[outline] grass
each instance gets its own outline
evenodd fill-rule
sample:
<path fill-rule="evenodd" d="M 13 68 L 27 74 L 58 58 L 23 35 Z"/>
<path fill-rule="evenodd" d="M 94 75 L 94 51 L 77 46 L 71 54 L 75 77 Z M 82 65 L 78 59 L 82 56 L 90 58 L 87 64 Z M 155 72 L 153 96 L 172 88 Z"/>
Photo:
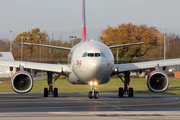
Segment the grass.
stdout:
<path fill-rule="evenodd" d="M 172 88 L 176 88 L 180 87 L 180 79 L 170 78 L 169 88 L 166 92 L 162 93 L 153 93 L 148 90 L 136 90 L 139 89 L 148 89 L 147 87 L 145 78 L 131 78 L 130 87 L 132 87 L 135 89 L 134 93 L 137 94 L 173 94 L 180 95 L 180 90 L 170 89 Z M 90 86 L 88 85 L 73 85 L 68 82 L 67 79 L 63 78 L 60 78 L 55 82 L 53 86 L 58 88 L 59 93 L 70 93 L 74 92 L 79 93 L 88 93 L 90 90 Z M 98 90 L 101 93 L 116 93 L 117 95 L 117 91 L 119 87 L 123 87 L 124 86 L 122 82 L 119 78 L 111 78 L 110 82 L 106 84 L 100 85 L 97 86 Z M 34 82 L 33 89 L 29 92 L 32 93 L 43 93 L 43 91 L 44 87 L 48 87 L 47 82 L 46 80 L 35 80 Z M 0 84 L 0 92 L 14 92 L 11 87 L 11 82 L 7 83 Z M 103 91 L 113 91 L 111 92 L 101 92 Z"/>

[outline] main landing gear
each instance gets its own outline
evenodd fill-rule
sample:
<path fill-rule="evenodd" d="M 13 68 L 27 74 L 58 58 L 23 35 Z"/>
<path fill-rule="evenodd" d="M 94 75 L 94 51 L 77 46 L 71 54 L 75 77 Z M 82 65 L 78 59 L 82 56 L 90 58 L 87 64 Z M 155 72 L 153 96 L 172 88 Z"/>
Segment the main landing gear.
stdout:
<path fill-rule="evenodd" d="M 126 94 L 130 97 L 133 97 L 133 88 L 131 87 L 128 88 L 128 86 L 130 82 L 130 72 L 128 71 L 129 72 L 124 72 L 124 75 L 125 79 L 124 81 L 121 77 L 121 75 L 116 75 L 123 81 L 124 85 L 124 90 L 121 86 L 119 89 L 118 94 L 119 97 L 123 97 L 125 93 Z"/>
<path fill-rule="evenodd" d="M 92 87 L 91 86 L 92 91 L 90 91 L 88 95 L 89 99 L 94 99 L 92 98 L 97 99 L 98 99 L 99 95 L 99 94 L 96 90 L 95 85 L 96 87 L 97 83 L 95 80 L 94 84 L 91 80 L 90 84 Z"/>
<path fill-rule="evenodd" d="M 50 72 L 47 72 L 47 80 L 49 88 L 49 91 L 48 88 L 44 88 L 44 97 L 48 97 L 48 95 L 53 95 L 54 97 L 58 97 L 58 89 L 56 88 L 55 87 L 53 91 L 53 84 L 57 79 L 60 75 L 57 76 L 53 82 L 52 81 L 52 77 L 53 79 L 52 74 L 54 73 Z"/>

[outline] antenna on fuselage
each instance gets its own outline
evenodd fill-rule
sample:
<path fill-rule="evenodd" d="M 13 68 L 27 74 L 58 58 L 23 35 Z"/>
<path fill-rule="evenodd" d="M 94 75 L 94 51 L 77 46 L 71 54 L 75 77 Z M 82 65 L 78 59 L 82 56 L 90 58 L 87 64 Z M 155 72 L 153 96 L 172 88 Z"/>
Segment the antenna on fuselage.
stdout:
<path fill-rule="evenodd" d="M 82 38 L 81 42 L 86 42 L 86 27 L 85 14 L 85 0 L 82 0 Z"/>

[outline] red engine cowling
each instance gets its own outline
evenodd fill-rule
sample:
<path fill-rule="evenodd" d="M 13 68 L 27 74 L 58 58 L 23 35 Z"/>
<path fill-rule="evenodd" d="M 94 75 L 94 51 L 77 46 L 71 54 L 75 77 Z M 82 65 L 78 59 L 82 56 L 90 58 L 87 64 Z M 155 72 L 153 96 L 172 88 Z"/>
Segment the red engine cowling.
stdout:
<path fill-rule="evenodd" d="M 33 80 L 32 76 L 27 72 L 25 71 L 19 71 L 17 72 L 12 76 L 11 81 L 11 85 L 13 90 L 18 93 L 27 93 L 32 89 L 33 85 Z"/>
<path fill-rule="evenodd" d="M 147 80 L 147 85 L 150 91 L 151 90 L 152 92 L 156 92 L 158 93 L 166 91 L 168 87 L 169 83 L 169 78 L 166 73 L 163 73 L 165 72 L 158 70 L 154 70 L 156 71 L 153 71 L 148 75 Z"/>

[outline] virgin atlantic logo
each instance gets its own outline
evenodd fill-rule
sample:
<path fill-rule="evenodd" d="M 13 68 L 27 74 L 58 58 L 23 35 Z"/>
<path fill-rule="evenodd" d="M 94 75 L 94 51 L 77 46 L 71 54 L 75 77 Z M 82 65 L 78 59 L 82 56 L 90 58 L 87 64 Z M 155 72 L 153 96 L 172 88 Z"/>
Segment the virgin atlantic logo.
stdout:
<path fill-rule="evenodd" d="M 78 68 L 81 66 L 82 60 L 78 61 L 80 60 L 77 60 L 77 64 Z"/>

